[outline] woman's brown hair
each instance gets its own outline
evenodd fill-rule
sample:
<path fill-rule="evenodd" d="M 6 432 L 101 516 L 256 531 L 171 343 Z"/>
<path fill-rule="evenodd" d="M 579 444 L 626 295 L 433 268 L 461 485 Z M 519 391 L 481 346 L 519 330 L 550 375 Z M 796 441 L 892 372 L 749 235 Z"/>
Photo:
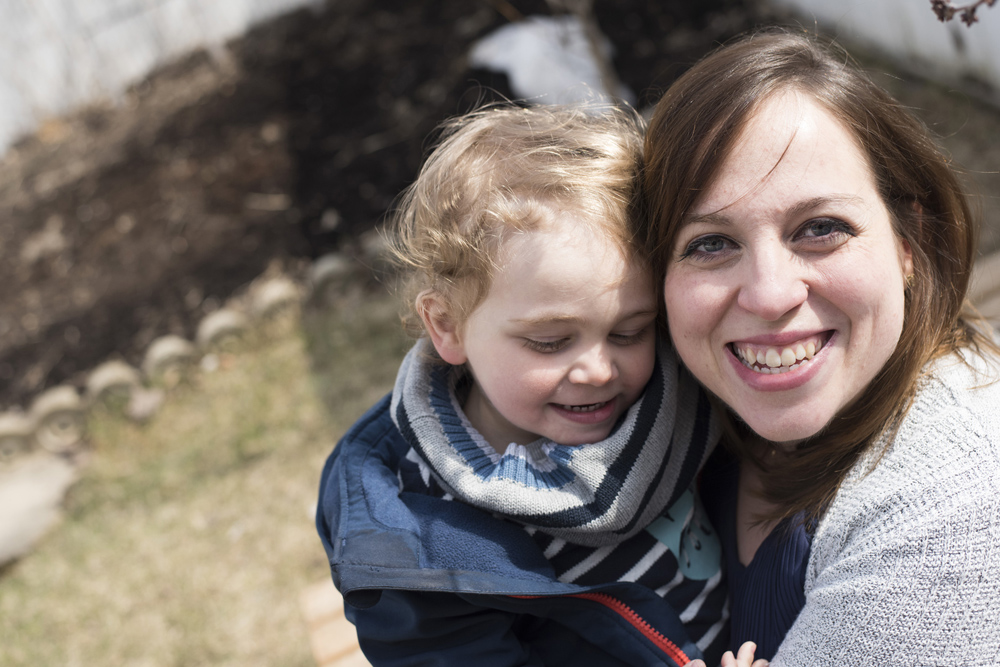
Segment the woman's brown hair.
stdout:
<path fill-rule="evenodd" d="M 868 449 L 885 444 L 911 403 L 923 368 L 931 359 L 970 345 L 996 348 L 962 315 L 976 250 L 975 225 L 968 201 L 956 176 L 925 126 L 861 71 L 841 49 L 806 34 L 774 29 L 749 35 L 706 56 L 672 85 L 657 105 L 646 134 L 643 186 L 647 215 L 639 232 L 662 286 L 673 252 L 677 231 L 690 210 L 718 174 L 732 147 L 763 100 L 776 93 L 791 90 L 809 95 L 846 127 L 870 164 L 880 194 L 892 217 L 895 233 L 911 247 L 915 275 L 907 288 L 904 326 L 895 351 L 867 388 L 822 430 L 787 456 L 771 457 L 766 464 L 759 456 L 759 438 L 742 425 L 732 424 L 730 443 L 740 456 L 757 462 L 763 469 L 763 497 L 779 509 L 764 519 L 776 519 L 802 512 L 816 517 L 835 493 L 845 475 Z"/>

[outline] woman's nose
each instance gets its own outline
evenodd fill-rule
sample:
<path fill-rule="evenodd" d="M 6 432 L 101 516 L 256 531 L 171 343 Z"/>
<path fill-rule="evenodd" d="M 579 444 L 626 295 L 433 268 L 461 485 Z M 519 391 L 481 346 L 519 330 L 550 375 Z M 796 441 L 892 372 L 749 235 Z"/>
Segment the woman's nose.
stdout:
<path fill-rule="evenodd" d="M 618 371 L 613 359 L 604 346 L 600 345 L 592 347 L 579 357 L 575 362 L 569 373 L 569 381 L 576 384 L 587 384 L 599 386 L 606 384 L 617 377 Z"/>
<path fill-rule="evenodd" d="M 770 249 L 752 255 L 746 266 L 748 270 L 743 274 L 737 301 L 740 307 L 767 321 L 776 321 L 788 314 L 807 300 L 809 288 L 803 274 L 804 268 L 797 258 L 781 249 Z"/>

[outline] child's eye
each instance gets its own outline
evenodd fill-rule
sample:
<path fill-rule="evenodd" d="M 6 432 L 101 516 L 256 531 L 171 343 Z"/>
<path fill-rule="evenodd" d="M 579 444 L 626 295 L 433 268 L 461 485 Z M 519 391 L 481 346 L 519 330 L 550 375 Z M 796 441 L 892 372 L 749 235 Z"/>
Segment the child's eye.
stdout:
<path fill-rule="evenodd" d="M 848 239 L 857 235 L 854 229 L 844 221 L 832 218 L 818 218 L 806 222 L 796 233 L 794 239 L 826 247 L 840 245 Z"/>
<path fill-rule="evenodd" d="M 729 252 L 738 248 L 738 245 L 730 239 L 724 236 L 712 234 L 699 237 L 690 242 L 685 248 L 680 257 L 680 259 L 692 258 L 709 260 L 726 256 Z"/>
<path fill-rule="evenodd" d="M 563 348 L 569 340 L 565 338 L 554 340 L 539 340 L 528 338 L 524 338 L 524 346 L 531 350 L 542 353 L 551 353 L 556 352 Z"/>
<path fill-rule="evenodd" d="M 635 332 L 625 333 L 613 333 L 609 336 L 613 342 L 621 346 L 627 346 L 636 344 L 642 342 L 647 336 L 649 331 L 649 327 L 644 328 Z"/>

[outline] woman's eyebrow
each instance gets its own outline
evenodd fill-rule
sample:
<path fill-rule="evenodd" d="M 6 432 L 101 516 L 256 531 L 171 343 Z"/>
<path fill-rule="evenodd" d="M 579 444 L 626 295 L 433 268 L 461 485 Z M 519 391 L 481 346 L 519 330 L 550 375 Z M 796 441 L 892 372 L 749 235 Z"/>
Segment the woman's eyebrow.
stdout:
<path fill-rule="evenodd" d="M 854 195 L 845 195 L 827 195 L 814 197 L 797 202 L 785 211 L 786 217 L 796 217 L 819 208 L 830 205 L 842 205 L 863 206 L 865 202 L 864 198 Z M 681 227 L 693 224 L 700 223 L 727 226 L 733 224 L 732 219 L 724 213 L 723 210 L 699 215 L 687 215 L 681 222 Z"/>
<path fill-rule="evenodd" d="M 711 213 L 696 215 L 687 214 L 681 221 L 681 227 L 693 224 L 702 223 L 707 224 L 727 226 L 733 223 L 731 219 L 727 216 L 720 212 L 716 211 Z"/>
<path fill-rule="evenodd" d="M 800 202 L 790 208 L 787 212 L 790 217 L 794 217 L 825 206 L 832 205 L 840 205 L 863 206 L 865 202 L 864 198 L 854 195 L 828 195 L 811 198 Z"/>

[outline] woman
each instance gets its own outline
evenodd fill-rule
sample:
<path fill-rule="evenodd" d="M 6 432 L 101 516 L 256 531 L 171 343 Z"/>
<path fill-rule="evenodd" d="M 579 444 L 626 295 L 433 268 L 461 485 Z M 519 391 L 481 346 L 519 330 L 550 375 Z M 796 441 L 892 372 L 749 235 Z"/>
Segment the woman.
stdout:
<path fill-rule="evenodd" d="M 973 219 L 961 187 L 924 127 L 837 51 L 801 34 L 775 31 L 749 36 L 704 58 L 672 86 L 657 106 L 647 134 L 644 183 L 649 211 L 647 228 L 641 231 L 663 283 L 669 332 L 681 359 L 715 398 L 729 408 L 731 465 L 720 461 L 702 487 L 714 493 L 727 478 L 734 490 L 713 519 L 729 548 L 733 645 L 752 639 L 773 665 L 836 664 L 999 664 L 1000 660 L 1000 388 L 996 346 L 963 311 L 975 248 Z"/>

